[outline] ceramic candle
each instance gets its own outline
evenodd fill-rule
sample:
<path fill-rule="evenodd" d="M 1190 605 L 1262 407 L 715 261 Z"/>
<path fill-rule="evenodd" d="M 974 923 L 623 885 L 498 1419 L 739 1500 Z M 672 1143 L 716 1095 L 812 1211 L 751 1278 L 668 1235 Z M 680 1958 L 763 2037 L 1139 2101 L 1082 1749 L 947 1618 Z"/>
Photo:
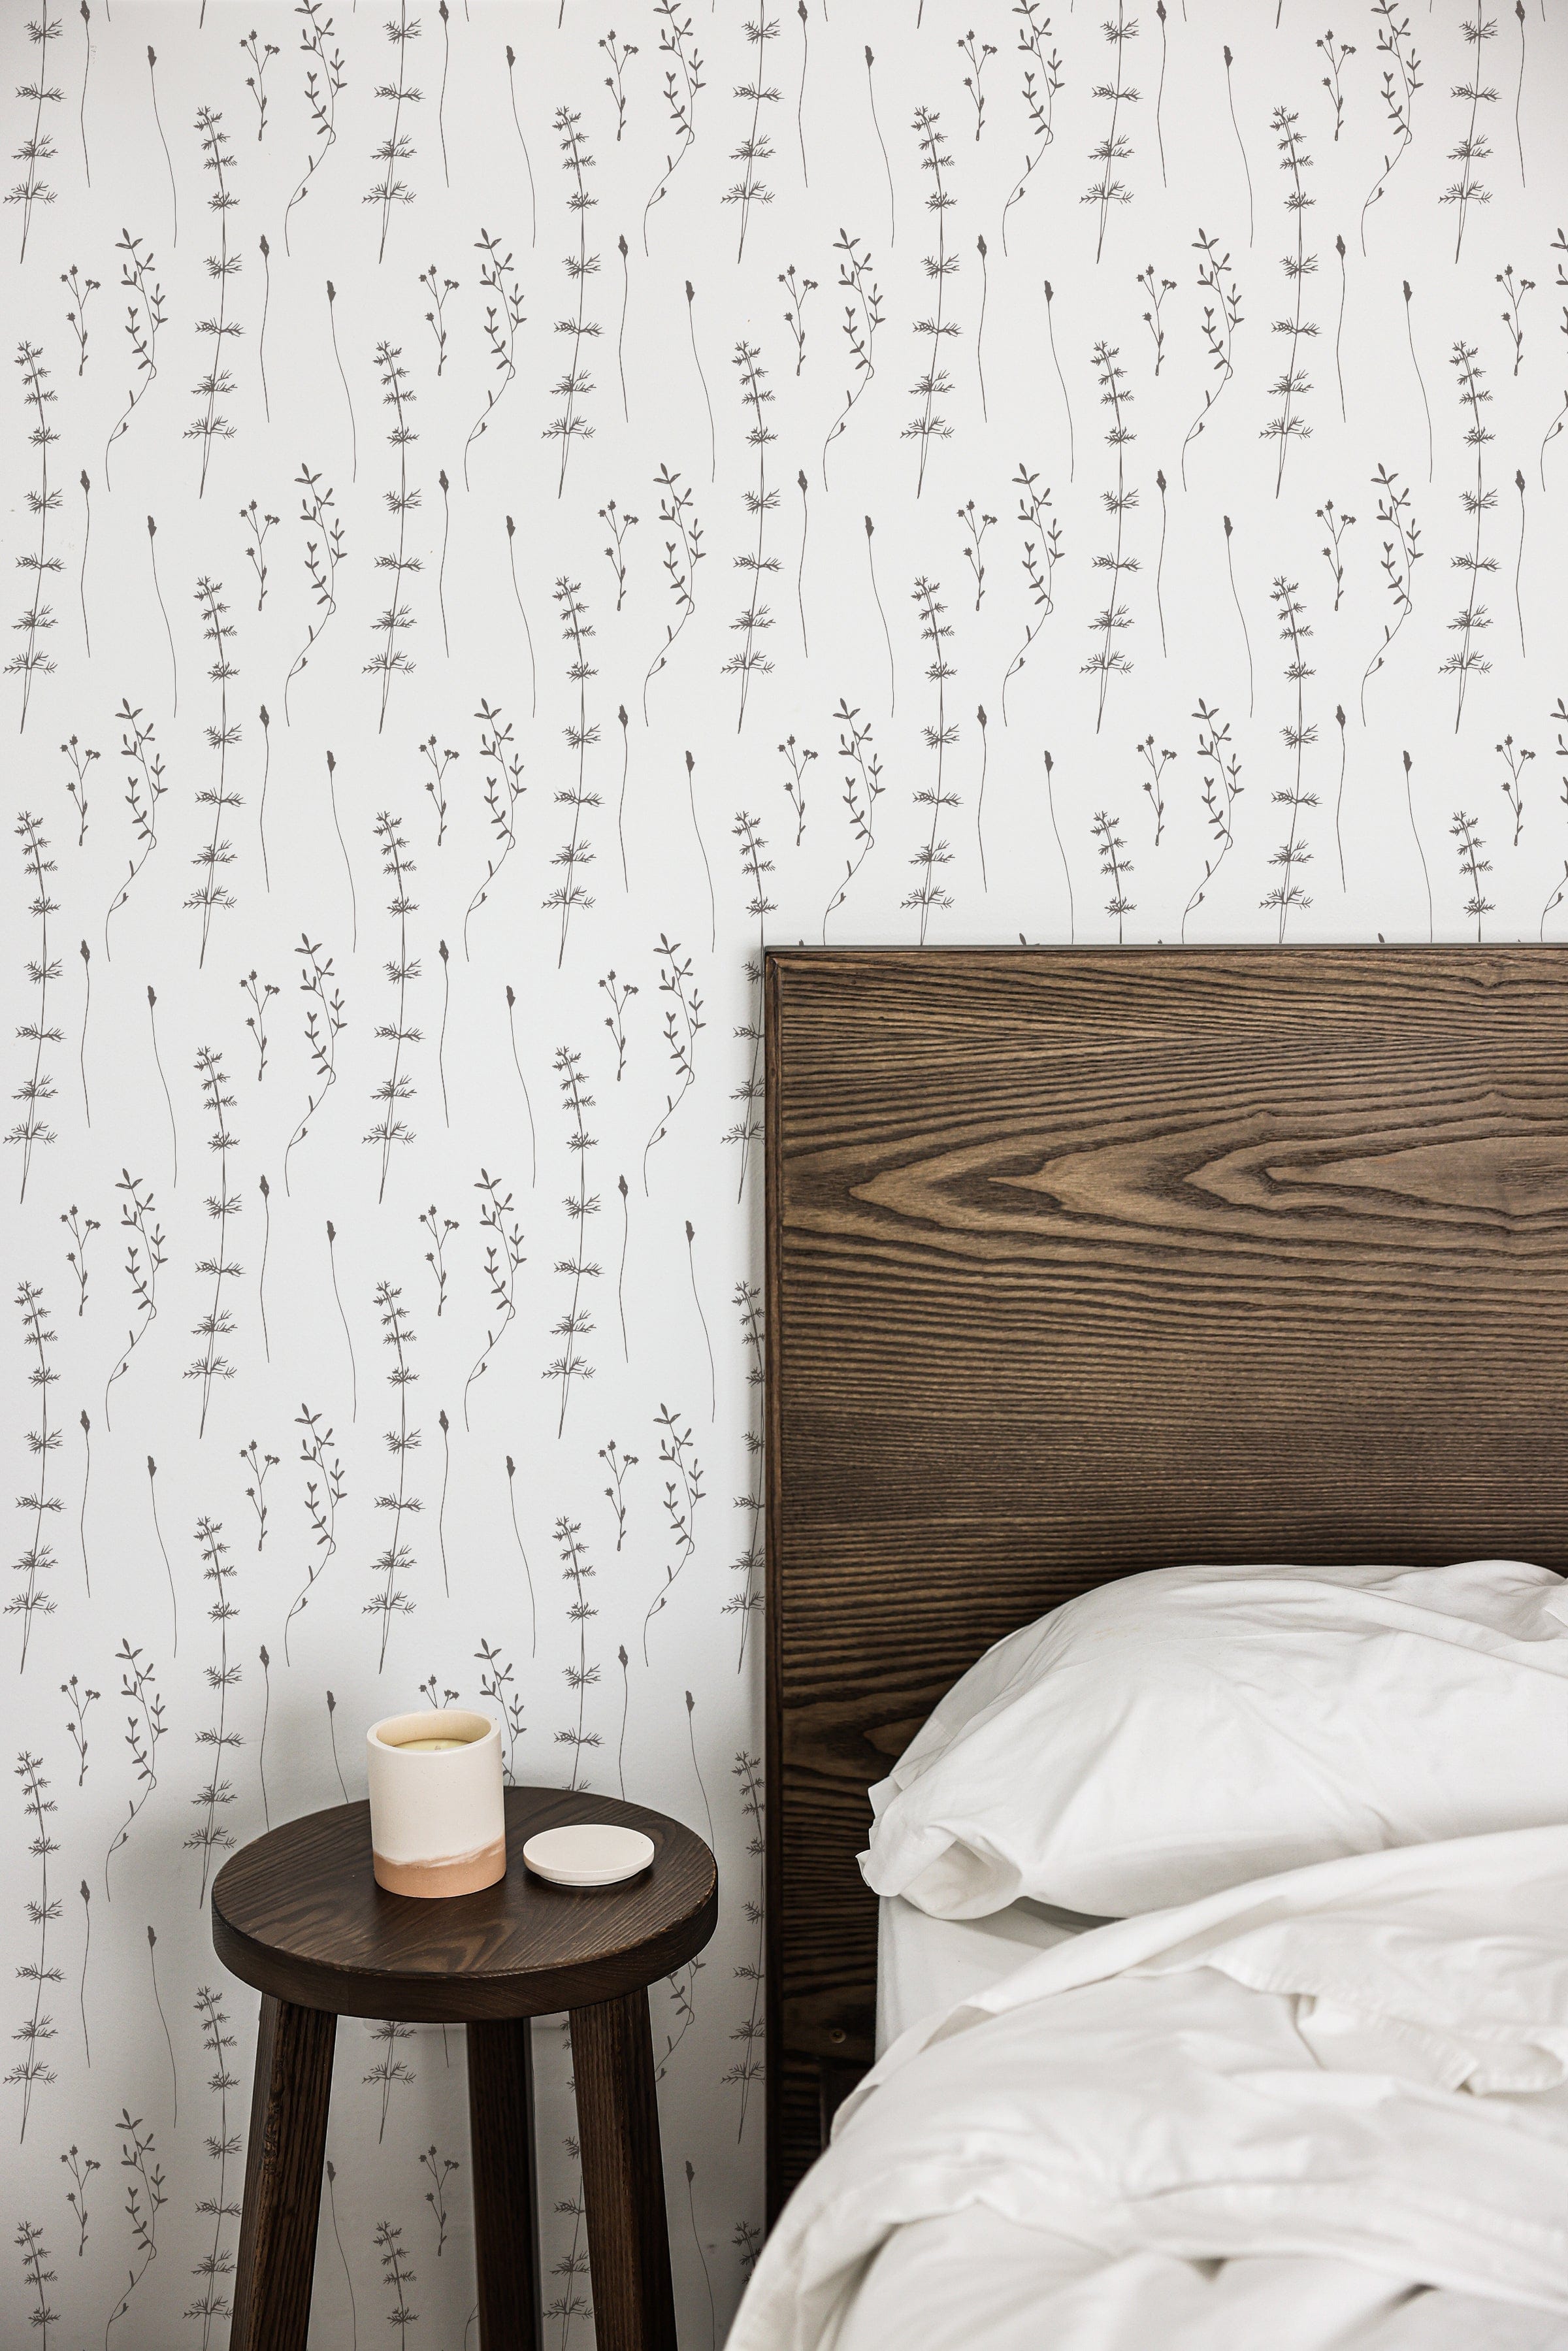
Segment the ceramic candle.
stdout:
<path fill-rule="evenodd" d="M 450 1708 L 387 1718 L 372 1726 L 366 1736 L 373 1869 L 377 1883 L 392 1893 L 434 1899 L 476 1892 L 499 1881 L 507 1871 L 500 1726 L 478 1712 Z"/>

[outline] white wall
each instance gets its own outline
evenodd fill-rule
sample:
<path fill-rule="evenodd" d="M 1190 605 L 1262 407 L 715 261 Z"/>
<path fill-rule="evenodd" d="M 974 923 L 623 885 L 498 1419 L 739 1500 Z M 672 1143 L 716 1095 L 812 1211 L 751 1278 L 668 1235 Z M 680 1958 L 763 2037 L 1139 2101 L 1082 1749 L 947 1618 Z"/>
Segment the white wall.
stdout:
<path fill-rule="evenodd" d="M 112 2346 L 225 2338 L 255 2003 L 211 1959 L 203 1874 L 265 1823 L 360 1792 L 362 1727 L 428 1683 L 476 1702 L 497 1672 L 522 1707 L 516 1770 L 664 1804 L 715 1839 L 725 1911 L 701 1970 L 653 1992 L 684 2342 L 719 2340 L 760 2215 L 759 1767 L 757 946 L 779 940 L 1177 940 L 1562 936 L 1568 841 L 1552 653 L 1562 625 L 1564 43 L 1539 0 L 1486 19 L 1479 99 L 1458 8 L 1338 16 L 1212 5 L 1117 13 L 809 0 L 748 30 L 741 10 L 476 0 L 305 6 L 90 3 L 4 26 L 18 184 L 5 214 L 12 328 L 46 371 L 43 448 L 25 360 L 6 398 L 13 799 L 47 838 L 47 944 L 18 844 L 8 908 L 14 1268 L 47 1320 L 47 1388 L 19 1314 L 7 1346 L 17 1552 L 7 1619 L 20 1766 L 9 1808 L 7 2225 L 39 2232 L 4 2273 L 5 2339 L 47 2308 L 53 2339 Z M 376 2231 L 394 2231 L 414 2344 L 473 2341 L 462 2050 L 430 2030 L 392 2043 L 342 2028 L 315 2339 L 373 2342 L 400 2306 Z M 564 2042 L 538 2032 L 553 2343 L 589 2341 Z M 382 1283 L 410 1332 L 405 1512 L 380 1505 L 400 1477 Z M 345 1019 L 325 1100 L 307 1038 L 312 960 Z M 342 73 L 329 141 L 307 104 L 312 24 Z M 313 592 L 318 493 L 343 538 L 331 605 Z M 1407 147 L 1379 92 L 1418 53 Z M 329 1467 L 343 1482 L 329 1558 L 311 1532 Z M 560 1522 L 593 1571 L 576 1619 Z M 221 2063 L 203 2049 L 203 1987 L 223 2004 Z M 688 143 L 664 96 L 699 78 Z M 221 1066 L 221 1121 L 203 1103 L 202 1053 Z M 220 1527 L 222 1584 L 204 1574 L 203 1521 Z M 136 369 L 157 288 L 156 374 Z M 136 1288 L 158 1233 L 155 1318 Z M 407 1550 L 384 1617 L 388 1536 Z M 222 182 L 196 123 L 220 117 Z"/>

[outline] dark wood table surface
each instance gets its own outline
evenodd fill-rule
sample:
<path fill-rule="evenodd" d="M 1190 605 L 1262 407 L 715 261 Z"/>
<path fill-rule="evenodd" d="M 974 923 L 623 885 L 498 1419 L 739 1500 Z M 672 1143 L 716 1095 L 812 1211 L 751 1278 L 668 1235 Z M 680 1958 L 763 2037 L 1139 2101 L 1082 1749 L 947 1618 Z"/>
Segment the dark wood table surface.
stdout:
<path fill-rule="evenodd" d="M 371 1870 L 368 1802 L 333 1807 L 282 1825 L 230 1857 L 217 1876 L 211 1896 L 216 1955 L 235 1976 L 276 1998 L 340 2014 L 444 2023 L 546 2014 L 616 1997 L 671 1972 L 710 1938 L 716 1917 L 717 1886 L 715 1859 L 700 1837 L 664 1814 L 594 1794 L 517 1787 L 506 1794 L 507 1870 L 499 1884 L 474 1894 L 428 1901 L 391 1894 L 376 1884 Z M 545 1828 L 606 1821 L 647 1834 L 656 1849 L 651 1869 L 620 1887 L 577 1891 L 553 1886 L 527 1871 L 521 1851 L 528 1839 Z"/>
<path fill-rule="evenodd" d="M 590 1793 L 525 1787 L 506 1792 L 507 1874 L 498 1885 L 470 1895 L 425 1901 L 389 1893 L 374 1883 L 367 1803 L 345 1804 L 279 1826 L 228 1859 L 212 1887 L 214 1948 L 225 1967 L 263 1992 L 230 2351 L 306 2351 L 337 2016 L 466 2025 L 481 2351 L 538 2351 L 540 2296 L 529 2020 L 538 2013 L 570 2012 L 596 2333 L 600 2351 L 676 2351 L 647 1985 L 689 1959 L 708 1942 L 717 1919 L 717 1866 L 703 1840 L 666 1815 Z M 522 1844 L 540 1829 L 591 1821 L 643 1830 L 655 1845 L 649 1869 L 618 1887 L 573 1892 L 532 1876 L 522 1860 Z"/>

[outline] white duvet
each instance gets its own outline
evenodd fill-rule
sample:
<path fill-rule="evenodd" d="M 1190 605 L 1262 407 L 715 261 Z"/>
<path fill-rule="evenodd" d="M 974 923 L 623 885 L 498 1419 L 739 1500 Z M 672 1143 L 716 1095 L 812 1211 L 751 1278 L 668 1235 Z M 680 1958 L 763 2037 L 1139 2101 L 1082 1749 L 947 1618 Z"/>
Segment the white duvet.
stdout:
<path fill-rule="evenodd" d="M 1099 1928 L 1030 1959 L 996 1986 L 903 2035 L 841 2112 L 831 2147 L 797 2191 L 768 2241 L 728 2341 L 734 2351 L 1568 2351 L 1568 1829 L 1548 1826 L 1343 1858 Z"/>

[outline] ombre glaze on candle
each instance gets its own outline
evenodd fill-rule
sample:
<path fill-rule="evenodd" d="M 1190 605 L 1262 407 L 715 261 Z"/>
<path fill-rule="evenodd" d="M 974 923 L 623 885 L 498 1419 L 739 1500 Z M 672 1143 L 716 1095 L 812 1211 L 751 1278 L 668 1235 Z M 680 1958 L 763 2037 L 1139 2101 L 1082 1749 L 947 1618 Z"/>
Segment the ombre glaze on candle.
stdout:
<path fill-rule="evenodd" d="M 417 1898 L 440 1898 L 476 1892 L 498 1882 L 506 1873 L 506 1838 L 499 1725 L 475 1710 L 449 1708 L 389 1717 L 371 1727 L 366 1740 L 373 1869 L 377 1883 L 390 1892 Z"/>

